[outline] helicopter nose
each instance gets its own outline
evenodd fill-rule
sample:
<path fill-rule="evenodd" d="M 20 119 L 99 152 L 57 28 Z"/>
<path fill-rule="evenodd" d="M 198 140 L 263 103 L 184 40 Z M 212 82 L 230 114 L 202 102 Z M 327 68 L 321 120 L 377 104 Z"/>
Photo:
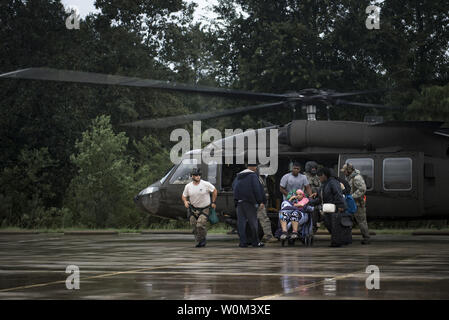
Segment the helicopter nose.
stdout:
<path fill-rule="evenodd" d="M 143 190 L 137 195 L 134 197 L 134 201 L 137 206 L 141 209 L 152 214 L 157 214 L 159 208 L 160 196 L 159 188 L 151 186 Z"/>

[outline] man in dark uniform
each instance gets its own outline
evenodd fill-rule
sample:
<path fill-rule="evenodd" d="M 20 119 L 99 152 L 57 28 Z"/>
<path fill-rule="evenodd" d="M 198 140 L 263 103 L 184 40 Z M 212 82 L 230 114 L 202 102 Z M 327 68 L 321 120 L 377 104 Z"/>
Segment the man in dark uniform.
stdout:
<path fill-rule="evenodd" d="M 248 223 L 251 234 L 248 236 L 253 247 L 264 247 L 263 243 L 258 241 L 258 230 L 257 207 L 264 207 L 264 192 L 263 187 L 259 180 L 257 173 L 257 164 L 248 164 L 246 169 L 239 173 L 235 179 L 232 185 L 235 200 L 237 204 L 237 222 L 240 241 L 239 247 L 247 247 L 247 243 L 246 224 Z"/>

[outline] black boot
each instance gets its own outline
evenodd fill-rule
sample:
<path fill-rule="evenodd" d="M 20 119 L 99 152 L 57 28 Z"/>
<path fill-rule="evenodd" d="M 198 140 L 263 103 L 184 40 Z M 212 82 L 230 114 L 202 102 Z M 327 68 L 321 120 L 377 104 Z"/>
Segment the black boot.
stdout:
<path fill-rule="evenodd" d="M 341 247 L 342 245 L 341 244 L 331 243 L 329 247 Z"/>
<path fill-rule="evenodd" d="M 201 241 L 194 247 L 200 248 L 198 247 L 205 247 L 206 245 L 206 240 L 205 239 Z"/>
<path fill-rule="evenodd" d="M 264 247 L 264 243 L 262 242 L 258 242 L 258 243 L 253 245 L 253 247 L 258 247 L 261 248 L 259 247 Z"/>

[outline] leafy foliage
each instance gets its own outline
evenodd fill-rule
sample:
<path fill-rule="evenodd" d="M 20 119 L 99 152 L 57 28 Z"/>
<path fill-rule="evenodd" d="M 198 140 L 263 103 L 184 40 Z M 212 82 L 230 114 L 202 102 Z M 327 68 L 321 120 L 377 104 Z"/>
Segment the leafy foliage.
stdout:
<path fill-rule="evenodd" d="M 193 22 L 195 4 L 181 0 L 96 0 L 95 5 L 101 11 L 81 19 L 80 30 L 68 30 L 65 25 L 67 15 L 60 0 L 5 0 L 0 2 L 0 73 L 31 67 L 46 67 L 124 75 L 278 93 L 297 91 L 306 88 L 328 88 L 344 91 L 378 88 L 392 89 L 385 94 L 356 97 L 358 101 L 408 106 L 406 113 L 338 107 L 331 109 L 332 119 L 361 120 L 366 113 L 383 114 L 386 119 L 441 120 L 448 122 L 449 36 L 449 5 L 447 1 L 424 2 L 417 0 L 402 2 L 387 0 L 377 3 L 381 8 L 379 30 L 366 30 L 368 0 L 315 1 L 311 0 L 220 0 L 215 8 L 218 18 L 205 25 Z M 143 119 L 217 110 L 251 104 L 244 101 L 169 93 L 139 88 L 7 79 L 0 79 L 0 221 L 4 226 L 47 227 L 82 225 L 90 227 L 133 227 L 150 223 L 134 206 L 132 199 L 137 192 L 162 176 L 169 166 L 169 129 L 157 130 L 127 129 L 126 133 L 114 133 L 122 123 Z M 293 117 L 289 110 L 276 109 L 250 113 L 241 117 L 227 117 L 205 121 L 203 127 L 246 129 L 286 123 Z M 318 118 L 326 118 L 325 108 L 319 109 Z"/>
<path fill-rule="evenodd" d="M 125 154 L 128 139 L 123 132 L 115 134 L 110 123 L 110 116 L 100 116 L 93 121 L 90 129 L 83 133 L 82 140 L 76 143 L 77 153 L 71 156 L 71 161 L 78 167 L 78 173 L 71 182 L 68 197 L 68 208 L 77 215 L 72 219 L 79 222 L 83 226 L 95 228 L 116 227 L 120 226 L 133 227 L 139 226 L 142 221 L 142 214 L 136 211 L 132 200 L 136 191 L 134 178 L 133 159 Z"/>
<path fill-rule="evenodd" d="M 408 107 L 408 113 L 411 119 L 419 120 L 432 121 L 436 121 L 438 120 L 446 122 L 446 126 L 449 126 L 449 84 L 443 86 L 432 86 L 424 88 L 419 96 L 414 99 L 412 103 Z"/>
<path fill-rule="evenodd" d="M 3 226 L 12 226 L 29 227 L 37 224 L 44 214 L 45 208 L 54 201 L 55 193 L 52 192 L 52 187 L 49 181 L 51 180 L 51 168 L 57 165 L 57 161 L 51 157 L 47 148 L 33 149 L 24 148 L 21 151 L 15 164 L 3 168 L 0 177 L 0 220 Z"/>

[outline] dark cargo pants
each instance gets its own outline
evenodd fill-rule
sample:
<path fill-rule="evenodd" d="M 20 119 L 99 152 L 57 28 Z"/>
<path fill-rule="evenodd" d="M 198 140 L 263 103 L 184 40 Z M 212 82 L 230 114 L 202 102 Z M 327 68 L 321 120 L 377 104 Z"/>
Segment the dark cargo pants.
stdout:
<path fill-rule="evenodd" d="M 257 211 L 255 205 L 248 202 L 238 202 L 237 209 L 237 220 L 238 230 L 240 241 L 240 245 L 245 246 L 248 244 L 248 238 L 253 246 L 258 245 L 258 226 Z M 246 225 L 248 222 L 250 233 L 248 236 L 246 233 Z"/>
<path fill-rule="evenodd" d="M 350 227 L 343 227 L 341 223 L 342 213 L 337 212 L 335 213 L 324 213 L 324 223 L 326 227 L 331 235 L 331 245 L 342 245 L 352 243 L 352 238 L 351 234 L 352 228 Z"/>

